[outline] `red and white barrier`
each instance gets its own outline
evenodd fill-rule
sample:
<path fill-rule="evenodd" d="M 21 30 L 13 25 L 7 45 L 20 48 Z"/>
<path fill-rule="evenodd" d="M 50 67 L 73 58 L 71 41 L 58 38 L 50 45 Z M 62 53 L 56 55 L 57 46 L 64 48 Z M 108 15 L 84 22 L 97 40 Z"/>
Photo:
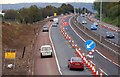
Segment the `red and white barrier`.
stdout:
<path fill-rule="evenodd" d="M 103 77 L 103 72 L 102 68 L 98 68 L 100 69 L 100 77 Z"/>

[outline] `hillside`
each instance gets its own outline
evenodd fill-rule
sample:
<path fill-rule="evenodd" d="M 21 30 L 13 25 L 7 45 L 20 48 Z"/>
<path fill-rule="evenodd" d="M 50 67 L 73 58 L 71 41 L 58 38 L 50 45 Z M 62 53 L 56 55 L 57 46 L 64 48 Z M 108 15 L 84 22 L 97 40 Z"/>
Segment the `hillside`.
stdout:
<path fill-rule="evenodd" d="M 31 67 L 31 63 L 32 57 L 31 57 L 33 52 L 32 52 L 35 40 L 35 36 L 37 32 L 41 29 L 42 29 L 42 26 L 49 20 L 45 20 L 32 24 L 18 24 L 14 22 L 8 22 L 2 23 L 2 51 L 4 52 L 5 49 L 16 49 L 16 59 L 15 63 L 16 63 L 15 69 L 11 70 L 11 69 L 4 68 L 3 73 L 3 75 L 27 75 L 28 73 L 28 71 Z M 4 61 L 4 58 L 3 60 L 4 56 L 5 55 L 1 55 L 3 56 L 2 60 L 5 62 L 3 62 L 1 63 L 9 64 L 10 60 L 8 62 L 8 60 Z M 24 58 L 22 58 L 23 48 L 26 47 L 25 52 Z"/>

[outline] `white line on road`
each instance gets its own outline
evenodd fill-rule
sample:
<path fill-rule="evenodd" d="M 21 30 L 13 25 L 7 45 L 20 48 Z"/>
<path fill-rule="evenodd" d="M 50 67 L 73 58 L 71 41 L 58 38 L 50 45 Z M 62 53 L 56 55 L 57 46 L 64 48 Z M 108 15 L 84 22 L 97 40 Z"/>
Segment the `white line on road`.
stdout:
<path fill-rule="evenodd" d="M 106 39 L 104 40 L 106 41 L 114 45 L 115 45 L 115 46 L 120 48 L 120 46 L 113 42 Z M 77 20 L 79 22 L 80 15 L 79 17 L 78 15 Z M 88 21 L 89 21 L 89 20 L 88 19 Z M 81 22 L 80 21 L 80 23 L 81 23 Z"/>
<path fill-rule="evenodd" d="M 58 60 L 55 49 L 51 36 L 51 32 L 50 34 L 51 30 L 51 27 L 53 26 L 50 26 L 49 36 L 52 46 L 54 52 L 55 58 L 57 64 L 58 70 L 60 74 L 61 76 L 62 74 Z"/>
<path fill-rule="evenodd" d="M 120 55 L 119 53 L 112 49 L 101 43 L 86 33 L 82 30 L 74 23 L 78 29 L 79 29 L 88 36 L 98 42 L 102 45 L 111 50 L 116 54 Z M 104 57 L 106 59 L 119 67 L 120 67 L 120 65 L 112 61 L 103 55 L 98 51 L 100 55 Z M 78 34 L 78 36 L 79 36 L 79 35 Z M 82 37 L 81 36 L 81 38 L 82 38 Z"/>
<path fill-rule="evenodd" d="M 72 28 L 74 27 L 72 27 L 70 22 L 72 18 L 72 16 L 69 20 L 69 22 L 70 26 L 77 35 L 85 42 L 85 39 L 84 39 L 75 31 L 76 30 Z M 108 74 L 104 72 L 107 76 Z M 99 53 L 100 53 L 100 52 L 99 51 Z"/>

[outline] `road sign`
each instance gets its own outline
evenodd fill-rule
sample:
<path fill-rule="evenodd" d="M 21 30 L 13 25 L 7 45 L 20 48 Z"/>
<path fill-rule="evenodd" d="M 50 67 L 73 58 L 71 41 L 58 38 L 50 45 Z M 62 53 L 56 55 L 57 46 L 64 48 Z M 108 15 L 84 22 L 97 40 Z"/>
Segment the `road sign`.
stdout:
<path fill-rule="evenodd" d="M 86 44 L 84 45 L 87 50 L 89 51 L 93 50 L 96 46 L 95 42 L 92 40 L 88 40 L 84 43 Z"/>
<path fill-rule="evenodd" d="M 5 52 L 5 59 L 15 59 L 16 55 L 16 53 L 14 52 Z"/>
<path fill-rule="evenodd" d="M 16 57 L 16 50 L 12 49 L 8 49 L 10 50 L 5 50 L 5 56 L 4 54 L 5 58 L 6 59 L 15 59 Z"/>
<path fill-rule="evenodd" d="M 16 49 L 5 49 L 4 54 L 4 67 L 3 67 L 4 69 L 7 65 L 7 68 L 12 68 L 12 66 L 14 70 L 15 69 L 16 63 Z"/>
<path fill-rule="evenodd" d="M 68 22 L 64 22 L 64 26 L 68 26 Z"/>
<path fill-rule="evenodd" d="M 57 13 L 54 13 L 54 16 L 57 16 Z"/>

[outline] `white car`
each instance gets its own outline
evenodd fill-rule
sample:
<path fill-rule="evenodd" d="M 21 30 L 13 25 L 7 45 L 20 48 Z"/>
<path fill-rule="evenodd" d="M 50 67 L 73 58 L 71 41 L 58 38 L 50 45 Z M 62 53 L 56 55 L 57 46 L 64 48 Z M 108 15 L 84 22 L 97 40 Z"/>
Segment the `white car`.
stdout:
<path fill-rule="evenodd" d="M 44 57 L 47 56 L 52 57 L 52 49 L 50 45 L 44 45 L 40 47 L 42 48 L 40 50 L 41 58 L 44 56 Z"/>
<path fill-rule="evenodd" d="M 85 17 L 85 14 L 81 14 L 81 17 Z"/>
<path fill-rule="evenodd" d="M 53 23 L 52 26 L 53 27 L 57 27 L 57 23 Z"/>
<path fill-rule="evenodd" d="M 87 24 L 87 22 L 88 21 L 84 20 L 83 19 L 82 24 Z"/>
<path fill-rule="evenodd" d="M 92 24 L 98 26 L 98 24 L 99 23 L 95 22 Z"/>
<path fill-rule="evenodd" d="M 42 32 L 49 32 L 49 30 L 47 26 L 43 26 L 43 28 Z"/>

